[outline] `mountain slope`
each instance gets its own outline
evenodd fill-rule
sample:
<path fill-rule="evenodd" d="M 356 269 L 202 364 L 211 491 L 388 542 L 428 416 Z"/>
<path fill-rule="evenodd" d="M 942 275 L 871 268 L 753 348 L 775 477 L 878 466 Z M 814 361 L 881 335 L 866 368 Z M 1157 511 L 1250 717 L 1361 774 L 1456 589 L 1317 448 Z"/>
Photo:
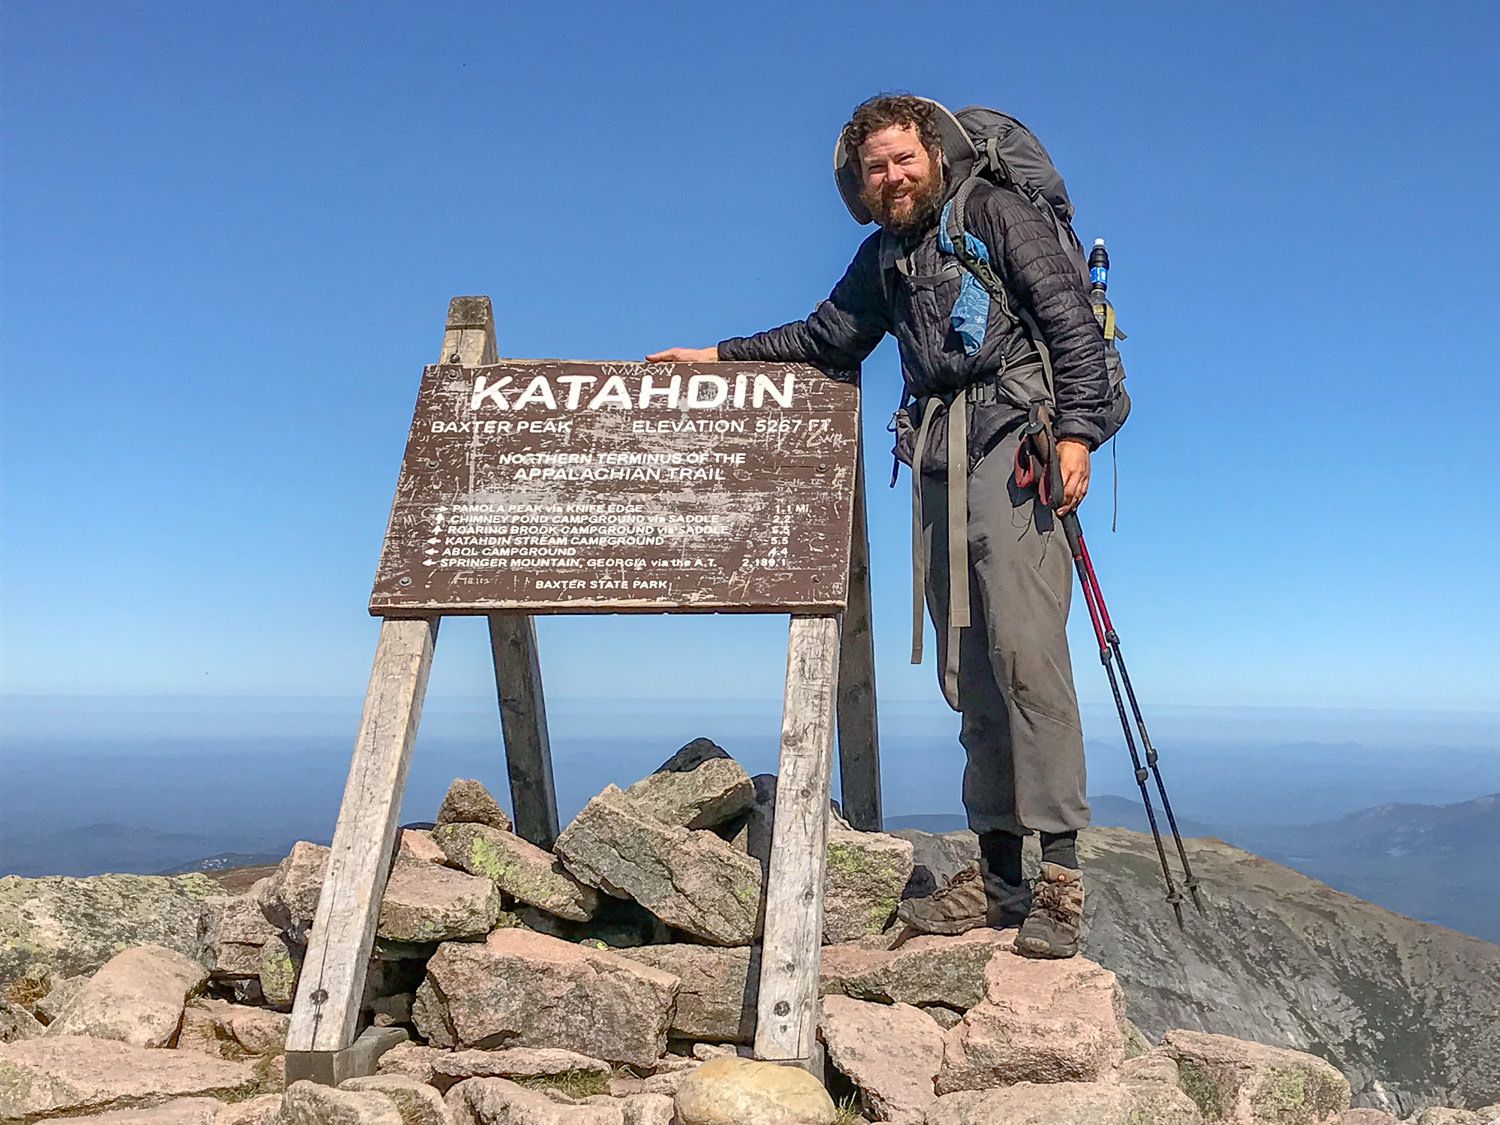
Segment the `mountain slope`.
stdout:
<path fill-rule="evenodd" d="M 1209 903 L 1204 918 L 1187 906 L 1185 931 L 1179 931 L 1163 896 L 1159 865 L 1151 837 L 1121 829 L 1092 829 L 1081 835 L 1080 854 L 1087 876 L 1088 931 L 1083 952 L 1118 973 L 1132 1019 L 1154 1039 L 1173 1027 L 1211 1031 L 1308 1051 L 1328 1059 L 1350 1079 L 1358 1104 L 1382 1106 L 1403 1115 L 1431 1104 L 1484 1106 L 1500 1099 L 1500 947 L 1410 919 L 1332 889 L 1285 867 L 1208 838 L 1189 840 L 1189 854 Z M 974 848 L 973 835 L 897 832 L 918 845 L 918 861 L 942 875 L 956 868 Z"/>

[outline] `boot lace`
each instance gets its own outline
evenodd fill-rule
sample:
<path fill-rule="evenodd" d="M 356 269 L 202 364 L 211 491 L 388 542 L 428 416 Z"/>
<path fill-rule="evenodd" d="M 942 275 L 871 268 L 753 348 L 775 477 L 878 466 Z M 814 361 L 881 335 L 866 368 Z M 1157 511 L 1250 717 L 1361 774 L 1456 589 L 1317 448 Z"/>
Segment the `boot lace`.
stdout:
<path fill-rule="evenodd" d="M 940 888 L 933 893 L 933 900 L 944 898 L 980 878 L 980 872 L 976 866 L 970 865 L 963 868 L 956 873 Z"/>

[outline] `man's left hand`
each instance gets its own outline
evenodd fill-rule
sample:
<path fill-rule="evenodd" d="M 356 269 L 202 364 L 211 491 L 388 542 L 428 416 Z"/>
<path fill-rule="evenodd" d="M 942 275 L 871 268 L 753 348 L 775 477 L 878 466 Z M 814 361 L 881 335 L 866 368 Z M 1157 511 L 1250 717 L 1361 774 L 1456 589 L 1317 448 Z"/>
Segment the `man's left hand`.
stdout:
<path fill-rule="evenodd" d="M 1090 451 L 1086 443 L 1073 439 L 1059 439 L 1055 445 L 1063 484 L 1063 503 L 1055 510 L 1060 517 L 1075 511 L 1087 493 L 1090 480 Z"/>

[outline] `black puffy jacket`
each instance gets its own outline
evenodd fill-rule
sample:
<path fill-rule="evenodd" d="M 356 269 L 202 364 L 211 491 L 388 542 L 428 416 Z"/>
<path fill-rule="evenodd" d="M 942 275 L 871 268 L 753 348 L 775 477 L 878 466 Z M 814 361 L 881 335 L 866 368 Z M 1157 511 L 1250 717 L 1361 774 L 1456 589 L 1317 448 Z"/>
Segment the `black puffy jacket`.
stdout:
<path fill-rule="evenodd" d="M 939 251 L 936 220 L 926 231 L 907 240 L 901 248 L 916 280 L 883 265 L 881 232 L 867 238 L 832 293 L 807 318 L 749 336 L 726 339 L 718 345 L 721 359 L 812 363 L 837 377 L 856 379 L 859 365 L 888 331 L 897 338 L 906 386 L 915 397 L 942 394 L 996 378 L 1003 366 L 1035 361 L 1035 351 L 1023 323 L 1005 315 L 999 301 L 991 301 L 985 337 L 977 354 L 967 357 L 949 318 L 964 274 L 950 270 L 956 259 Z M 1102 440 L 1110 396 L 1103 341 L 1079 267 L 1063 249 L 1046 219 L 1016 192 L 981 182 L 969 198 L 965 218 L 967 231 L 983 240 L 1006 286 L 1008 302 L 1021 304 L 1034 320 L 1050 352 L 1055 389 L 1055 433 L 1058 438 L 1077 438 L 1094 449 Z M 1020 412 L 1006 401 L 971 404 L 971 456 L 978 456 Z M 922 279 L 945 273 L 949 276 L 929 286 Z"/>

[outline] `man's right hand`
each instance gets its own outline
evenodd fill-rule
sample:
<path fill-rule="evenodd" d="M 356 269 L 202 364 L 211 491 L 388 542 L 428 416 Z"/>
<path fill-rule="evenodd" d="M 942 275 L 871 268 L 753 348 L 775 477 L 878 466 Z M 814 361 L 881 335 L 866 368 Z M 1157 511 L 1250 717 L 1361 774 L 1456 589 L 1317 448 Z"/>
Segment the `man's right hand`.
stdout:
<path fill-rule="evenodd" d="M 670 348 L 650 354 L 645 357 L 648 363 L 680 362 L 684 363 L 705 362 L 715 362 L 720 360 L 717 345 L 706 348 Z"/>

